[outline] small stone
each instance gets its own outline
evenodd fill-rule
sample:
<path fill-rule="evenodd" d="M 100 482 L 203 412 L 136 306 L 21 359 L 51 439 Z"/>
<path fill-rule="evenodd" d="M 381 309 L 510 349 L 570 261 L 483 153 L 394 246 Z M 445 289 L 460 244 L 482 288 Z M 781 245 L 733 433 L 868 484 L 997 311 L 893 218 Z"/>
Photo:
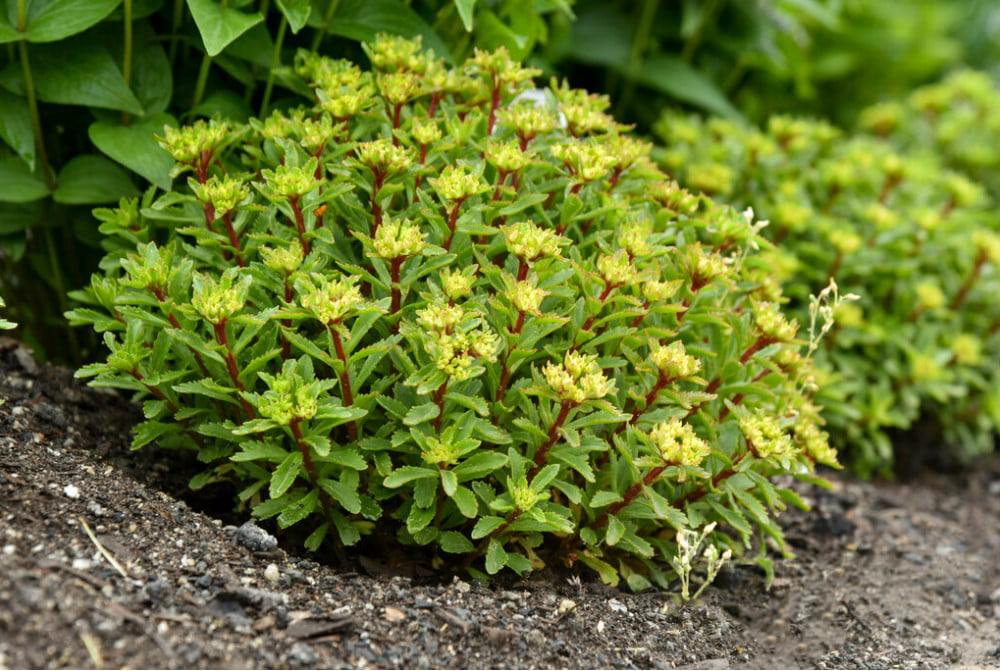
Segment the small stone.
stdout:
<path fill-rule="evenodd" d="M 599 620 L 599 621 L 596 626 L 596 630 L 598 634 L 603 634 L 604 630 L 605 630 L 606 626 L 605 622 L 603 620 Z"/>
<path fill-rule="evenodd" d="M 384 616 L 387 621 L 392 622 L 399 622 L 406 619 L 406 613 L 400 609 L 392 606 L 386 606 L 384 609 Z"/>
<path fill-rule="evenodd" d="M 455 589 L 460 593 L 464 594 L 469 592 L 471 589 L 471 585 L 464 581 L 460 580 L 456 580 L 454 584 Z"/>
<path fill-rule="evenodd" d="M 92 563 L 90 560 L 83 558 L 77 558 L 72 561 L 72 568 L 78 570 L 84 571 L 88 570 L 92 567 Z"/>
<path fill-rule="evenodd" d="M 238 528 L 236 535 L 237 541 L 249 549 L 255 552 L 269 552 L 277 547 L 277 539 L 251 521 L 248 521 Z"/>
<path fill-rule="evenodd" d="M 80 496 L 80 492 L 78 488 L 73 484 L 69 484 L 63 488 L 64 494 L 68 497 L 72 499 L 78 499 Z"/>
<path fill-rule="evenodd" d="M 278 568 L 276 564 L 272 563 L 265 568 L 264 576 L 266 580 L 272 583 L 276 583 L 280 578 L 280 573 Z"/>
<path fill-rule="evenodd" d="M 16 553 L 16 546 L 12 544 L 7 544 L 2 548 L 3 554 L 8 555 L 12 555 Z"/>
<path fill-rule="evenodd" d="M 608 606 L 613 612 L 620 613 L 624 613 L 628 612 L 627 607 L 620 601 L 616 599 L 610 599 L 608 602 Z"/>
<path fill-rule="evenodd" d="M 576 602 L 570 599 L 562 599 L 559 604 L 557 611 L 557 615 L 561 616 L 573 610 L 577 606 Z"/>
<path fill-rule="evenodd" d="M 537 629 L 533 629 L 527 633 L 526 638 L 527 642 L 532 646 L 539 648 L 545 645 L 546 639 L 544 635 Z"/>

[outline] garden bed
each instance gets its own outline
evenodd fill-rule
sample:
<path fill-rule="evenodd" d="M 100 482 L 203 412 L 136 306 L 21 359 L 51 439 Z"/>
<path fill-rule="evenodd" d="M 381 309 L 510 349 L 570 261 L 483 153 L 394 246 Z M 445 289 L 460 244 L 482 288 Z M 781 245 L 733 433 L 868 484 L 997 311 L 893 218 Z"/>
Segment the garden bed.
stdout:
<path fill-rule="evenodd" d="M 697 603 L 680 608 L 664 593 L 631 594 L 603 587 L 586 571 L 579 576 L 545 573 L 520 581 L 507 577 L 487 587 L 453 577 L 442 578 L 420 562 L 356 554 L 331 565 L 269 546 L 270 537 L 228 511 L 228 491 L 187 492 L 183 485 L 197 467 L 164 450 L 128 451 L 129 428 L 141 414 L 117 394 L 86 389 L 68 370 L 36 364 L 22 345 L 0 338 L 0 482 L 0 667 L 418 667 L 646 667 L 1000 668 L 1000 460 L 995 457 L 962 474 L 921 473 L 906 483 L 861 483 L 834 474 L 832 493 L 804 485 L 798 489 L 816 508 L 810 513 L 788 513 L 781 519 L 798 558 L 776 563 L 776 578 L 769 592 L 759 571 L 741 566 L 728 567 Z"/>

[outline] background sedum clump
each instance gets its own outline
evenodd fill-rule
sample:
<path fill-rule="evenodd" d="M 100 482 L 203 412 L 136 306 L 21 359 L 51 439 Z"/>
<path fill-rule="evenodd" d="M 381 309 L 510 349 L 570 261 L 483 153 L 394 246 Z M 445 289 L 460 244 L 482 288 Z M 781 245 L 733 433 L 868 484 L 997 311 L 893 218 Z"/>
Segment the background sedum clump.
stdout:
<path fill-rule="evenodd" d="M 835 277 L 842 290 L 860 294 L 862 300 L 838 306 L 836 323 L 818 357 L 830 374 L 819 382 L 834 440 L 860 474 L 889 473 L 910 455 L 893 453 L 893 438 L 909 431 L 907 437 L 896 441 L 899 450 L 913 451 L 926 444 L 937 463 L 968 462 L 974 455 L 993 450 L 1000 425 L 1000 380 L 995 363 L 1000 353 L 1000 220 L 987 189 L 959 169 L 986 162 L 994 148 L 984 144 L 973 162 L 971 137 L 982 137 L 995 122 L 984 116 L 982 129 L 972 122 L 966 108 L 974 91 L 982 99 L 984 78 L 969 73 L 914 94 L 913 99 L 953 100 L 939 109 L 941 119 L 925 111 L 884 103 L 863 114 L 866 124 L 887 137 L 896 128 L 893 142 L 869 133 L 845 133 L 823 122 L 774 116 L 763 130 L 715 119 L 707 121 L 666 113 L 656 128 L 665 145 L 658 158 L 687 186 L 742 207 L 751 205 L 770 222 L 769 237 L 783 244 L 769 262 L 803 315 L 811 293 Z"/>
<path fill-rule="evenodd" d="M 769 536 L 785 549 L 773 514 L 801 499 L 772 481 L 775 476 L 811 477 L 815 463 L 838 464 L 818 418 L 810 358 L 822 325 L 801 336 L 761 250 L 770 248 L 751 212 L 741 213 L 681 189 L 648 159 L 650 149 L 608 115 L 609 100 L 554 81 L 546 92 L 531 88 L 537 72 L 512 61 L 505 50 L 477 52 L 459 67 L 449 68 L 411 41 L 382 36 L 365 47 L 374 70 L 300 51 L 294 71 L 315 94 L 313 107 L 283 110 L 244 126 L 215 120 L 166 131 L 160 139 L 189 188 L 122 201 L 118 208 L 97 211 L 108 250 L 101 272 L 76 298 L 90 305 L 68 315 L 104 334 L 108 360 L 79 370 L 95 384 L 132 390 L 147 417 L 135 430 L 134 448 L 153 442 L 195 451 L 206 468 L 193 487 L 226 480 L 238 484 L 240 506 L 281 528 L 301 525 L 309 550 L 353 545 L 368 538 L 426 547 L 448 565 L 491 574 L 584 563 L 612 584 L 665 586 L 705 564 L 710 576 L 727 557 Z M 762 548 L 756 561 L 771 568 Z"/>

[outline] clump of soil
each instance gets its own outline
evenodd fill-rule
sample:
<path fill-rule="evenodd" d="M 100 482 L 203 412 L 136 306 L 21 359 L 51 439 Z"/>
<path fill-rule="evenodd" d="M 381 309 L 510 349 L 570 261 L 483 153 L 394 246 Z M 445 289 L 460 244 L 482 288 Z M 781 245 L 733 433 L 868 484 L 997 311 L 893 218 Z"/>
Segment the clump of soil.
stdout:
<path fill-rule="evenodd" d="M 777 562 L 775 584 L 767 591 L 761 573 L 747 566 L 729 566 L 698 603 L 680 608 L 663 592 L 633 594 L 605 588 L 584 573 L 578 581 L 546 574 L 485 586 L 404 566 L 388 566 L 378 557 L 354 556 L 337 566 L 281 549 L 269 532 L 229 510 L 230 492 L 191 493 L 182 486 L 197 467 L 176 453 L 147 449 L 131 454 L 128 431 L 140 412 L 119 395 L 87 389 L 66 370 L 35 364 L 25 349 L 9 339 L 0 344 L 0 463 L 0 667 L 473 667 L 686 668 L 775 667 L 862 668 L 1000 667 L 1000 462 L 995 458 L 959 475 L 923 474 L 908 483 L 872 485 L 833 475 L 834 492 L 803 485 L 799 489 L 815 509 L 782 517 L 798 559 Z"/>

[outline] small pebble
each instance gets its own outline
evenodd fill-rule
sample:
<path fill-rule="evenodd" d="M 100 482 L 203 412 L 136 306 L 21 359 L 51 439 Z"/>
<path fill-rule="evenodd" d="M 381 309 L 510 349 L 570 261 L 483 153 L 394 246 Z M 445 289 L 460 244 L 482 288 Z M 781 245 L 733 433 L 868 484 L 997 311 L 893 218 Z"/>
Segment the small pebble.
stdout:
<path fill-rule="evenodd" d="M 70 484 L 65 486 L 63 490 L 66 496 L 72 499 L 78 499 L 80 496 L 80 492 L 78 488 L 74 485 Z"/>
<path fill-rule="evenodd" d="M 280 573 L 278 568 L 276 564 L 272 563 L 266 567 L 264 574 L 265 579 L 272 583 L 276 583 L 280 578 Z"/>
<path fill-rule="evenodd" d="M 626 606 L 620 601 L 616 599 L 610 599 L 608 602 L 608 606 L 613 612 L 622 613 L 626 613 L 628 610 Z"/>
<path fill-rule="evenodd" d="M 577 605 L 575 601 L 568 599 L 562 599 L 558 606 L 557 613 L 560 616 L 564 615 L 569 612 L 573 610 Z"/>

